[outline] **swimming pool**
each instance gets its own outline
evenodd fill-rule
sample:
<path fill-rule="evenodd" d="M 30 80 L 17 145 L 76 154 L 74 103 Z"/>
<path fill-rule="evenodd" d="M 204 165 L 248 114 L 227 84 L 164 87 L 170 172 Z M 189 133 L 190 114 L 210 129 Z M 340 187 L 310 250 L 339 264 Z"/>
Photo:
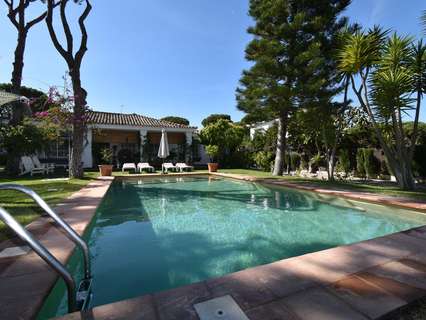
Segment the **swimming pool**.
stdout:
<path fill-rule="evenodd" d="M 341 245 L 377 237 L 426 224 L 426 216 L 413 212 L 357 202 L 279 187 L 270 186 L 230 179 L 211 177 L 162 177 L 113 181 L 85 235 L 91 250 L 93 274 L 93 296 L 91 307 L 176 287 L 282 259 Z M 67 312 L 65 288 L 61 280 L 57 282 L 39 315 L 40 320 Z M 69 267 L 77 275 L 81 274 L 80 255 L 75 254 L 70 260 Z"/>

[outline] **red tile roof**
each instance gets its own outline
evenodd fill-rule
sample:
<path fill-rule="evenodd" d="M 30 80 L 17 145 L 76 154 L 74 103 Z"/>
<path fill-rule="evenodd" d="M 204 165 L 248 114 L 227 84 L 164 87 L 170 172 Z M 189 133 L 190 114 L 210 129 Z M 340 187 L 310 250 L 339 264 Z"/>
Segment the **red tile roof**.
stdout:
<path fill-rule="evenodd" d="M 89 123 L 97 124 L 110 125 L 133 126 L 142 126 L 164 128 L 191 128 L 195 129 L 196 128 L 184 125 L 152 118 L 137 114 L 128 114 L 114 113 L 94 111 L 88 111 L 88 119 Z"/>

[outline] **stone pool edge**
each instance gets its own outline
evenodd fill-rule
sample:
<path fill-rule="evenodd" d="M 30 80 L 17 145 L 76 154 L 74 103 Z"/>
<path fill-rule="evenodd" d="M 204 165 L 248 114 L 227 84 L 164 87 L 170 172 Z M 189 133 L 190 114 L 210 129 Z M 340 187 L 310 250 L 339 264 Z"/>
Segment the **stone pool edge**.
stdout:
<path fill-rule="evenodd" d="M 416 298 L 426 296 L 426 283 L 419 288 L 404 283 L 396 284 L 380 277 L 370 276 L 378 267 L 394 263 L 401 268 L 422 272 L 422 277 L 426 279 L 426 254 L 418 254 L 426 244 L 426 226 L 387 236 L 278 261 L 265 265 L 247 269 L 218 278 L 209 280 L 183 287 L 97 307 L 83 314 L 79 313 L 64 316 L 63 319 L 87 319 L 88 313 L 96 319 L 124 319 L 140 318 L 142 314 L 148 319 L 198 319 L 191 305 L 214 297 L 230 294 L 252 319 L 267 319 L 264 315 L 275 314 L 285 315 L 291 319 L 303 319 L 297 306 L 298 298 L 292 294 L 302 294 L 304 300 L 313 298 L 313 305 L 317 301 L 334 295 L 339 303 L 344 299 L 332 291 L 348 292 L 347 285 L 360 289 L 360 284 L 366 284 L 371 292 L 390 293 L 376 283 L 390 286 L 389 292 L 400 286 L 402 292 L 407 292 L 407 285 Z M 31 253 L 17 258 L 0 259 L 0 294 L 2 298 L 0 313 L 8 318 L 31 319 L 36 315 L 57 279 L 56 274 L 38 257 Z M 139 175 L 135 176 L 113 177 L 92 182 L 72 195 L 56 208 L 65 218 L 79 233 L 83 234 L 93 217 L 97 207 L 114 179 L 145 178 L 162 175 Z M 43 216 L 29 225 L 37 237 L 45 243 L 62 262 L 66 263 L 74 249 L 74 245 Z M 284 181 L 269 181 L 249 176 L 218 173 L 212 175 L 277 185 L 352 199 L 388 205 L 392 204 L 350 196 L 341 192 L 295 185 Z M 406 293 L 406 303 L 402 303 L 400 298 L 393 298 L 393 302 L 398 301 L 396 309 L 411 301 L 410 294 Z M 367 268 L 358 270 L 362 259 L 371 260 Z M 196 172 L 191 174 L 171 174 L 168 176 L 187 175 L 210 175 Z M 283 298 L 287 298 L 292 296 L 291 303 L 281 303 Z M 404 203 L 400 207 L 418 210 L 426 210 L 408 206 Z M 404 275 L 398 275 L 407 278 L 412 282 L 417 278 Z M 358 312 L 351 304 L 346 303 L 350 310 Z M 16 285 L 22 285 L 22 290 L 18 292 Z M 0 243 L 0 249 L 4 248 L 5 242 Z M 334 265 L 327 265 L 331 260 L 335 261 Z M 16 293 L 22 293 L 22 297 L 15 297 Z M 342 270 L 333 271 L 336 265 Z M 336 304 L 335 311 L 342 307 Z M 77 216 L 69 216 L 73 211 Z M 307 290 L 308 299 L 303 293 Z M 316 263 L 317 269 L 311 269 Z M 345 272 L 348 267 L 350 273 Z"/>
<path fill-rule="evenodd" d="M 296 183 L 277 179 L 259 178 L 247 175 L 242 175 L 216 172 L 218 173 L 211 173 L 212 175 L 241 180 L 261 183 L 270 185 L 279 186 L 305 191 L 317 193 L 344 198 L 357 201 L 362 201 L 381 205 L 397 207 L 404 209 L 419 211 L 425 213 L 426 213 L 426 202 L 419 200 L 417 201 L 413 199 L 401 197 L 387 196 L 365 192 L 349 191 L 327 189 L 311 186 L 303 186 Z"/>
<path fill-rule="evenodd" d="M 46 299 L 59 277 L 45 262 L 32 251 L 30 253 L 20 256 L 0 259 L 0 315 L 5 319 L 34 319 L 43 305 Z M 114 178 L 107 178 L 103 177 L 90 182 L 85 186 L 71 195 L 59 204 L 53 209 L 80 235 L 84 234 L 105 194 Z M 26 229 L 38 240 L 62 263 L 66 264 L 74 250 L 75 246 L 61 229 L 57 228 L 49 218 L 42 216 L 26 226 Z M 18 239 L 6 240 L 0 243 L 0 250 L 8 247 L 25 245 Z"/>

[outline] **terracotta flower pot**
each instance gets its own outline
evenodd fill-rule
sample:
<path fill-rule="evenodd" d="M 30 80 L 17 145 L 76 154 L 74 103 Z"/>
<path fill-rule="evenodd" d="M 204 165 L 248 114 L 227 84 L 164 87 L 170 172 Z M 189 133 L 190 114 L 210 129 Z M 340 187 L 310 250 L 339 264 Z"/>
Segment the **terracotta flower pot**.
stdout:
<path fill-rule="evenodd" d="M 103 176 L 111 176 L 112 174 L 113 165 L 99 165 L 98 168 L 99 166 L 100 175 Z"/>
<path fill-rule="evenodd" d="M 218 163 L 208 163 L 208 168 L 209 172 L 217 172 L 218 168 L 219 164 L 218 166 Z"/>

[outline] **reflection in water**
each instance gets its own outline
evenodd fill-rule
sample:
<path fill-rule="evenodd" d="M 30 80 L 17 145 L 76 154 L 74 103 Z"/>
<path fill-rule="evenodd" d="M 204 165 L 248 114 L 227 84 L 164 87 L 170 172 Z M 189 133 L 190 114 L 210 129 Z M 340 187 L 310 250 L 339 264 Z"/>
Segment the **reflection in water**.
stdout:
<path fill-rule="evenodd" d="M 396 215 L 388 210 L 384 212 L 374 211 L 365 212 L 349 206 L 343 207 L 339 201 L 332 199 L 333 205 L 323 201 L 318 201 L 309 194 L 291 190 L 226 179 L 196 177 L 154 178 L 147 180 L 114 181 L 99 209 L 92 230 L 88 235 L 92 256 L 93 272 L 95 276 L 93 284 L 95 293 L 92 305 L 98 305 L 171 288 L 285 258 L 340 245 L 380 236 L 424 224 L 426 218 L 421 215 Z M 57 303 L 51 302 L 50 316 L 57 312 Z M 65 291 L 56 288 L 56 296 L 65 297 Z M 62 308 L 66 309 L 66 301 L 62 299 Z"/>

